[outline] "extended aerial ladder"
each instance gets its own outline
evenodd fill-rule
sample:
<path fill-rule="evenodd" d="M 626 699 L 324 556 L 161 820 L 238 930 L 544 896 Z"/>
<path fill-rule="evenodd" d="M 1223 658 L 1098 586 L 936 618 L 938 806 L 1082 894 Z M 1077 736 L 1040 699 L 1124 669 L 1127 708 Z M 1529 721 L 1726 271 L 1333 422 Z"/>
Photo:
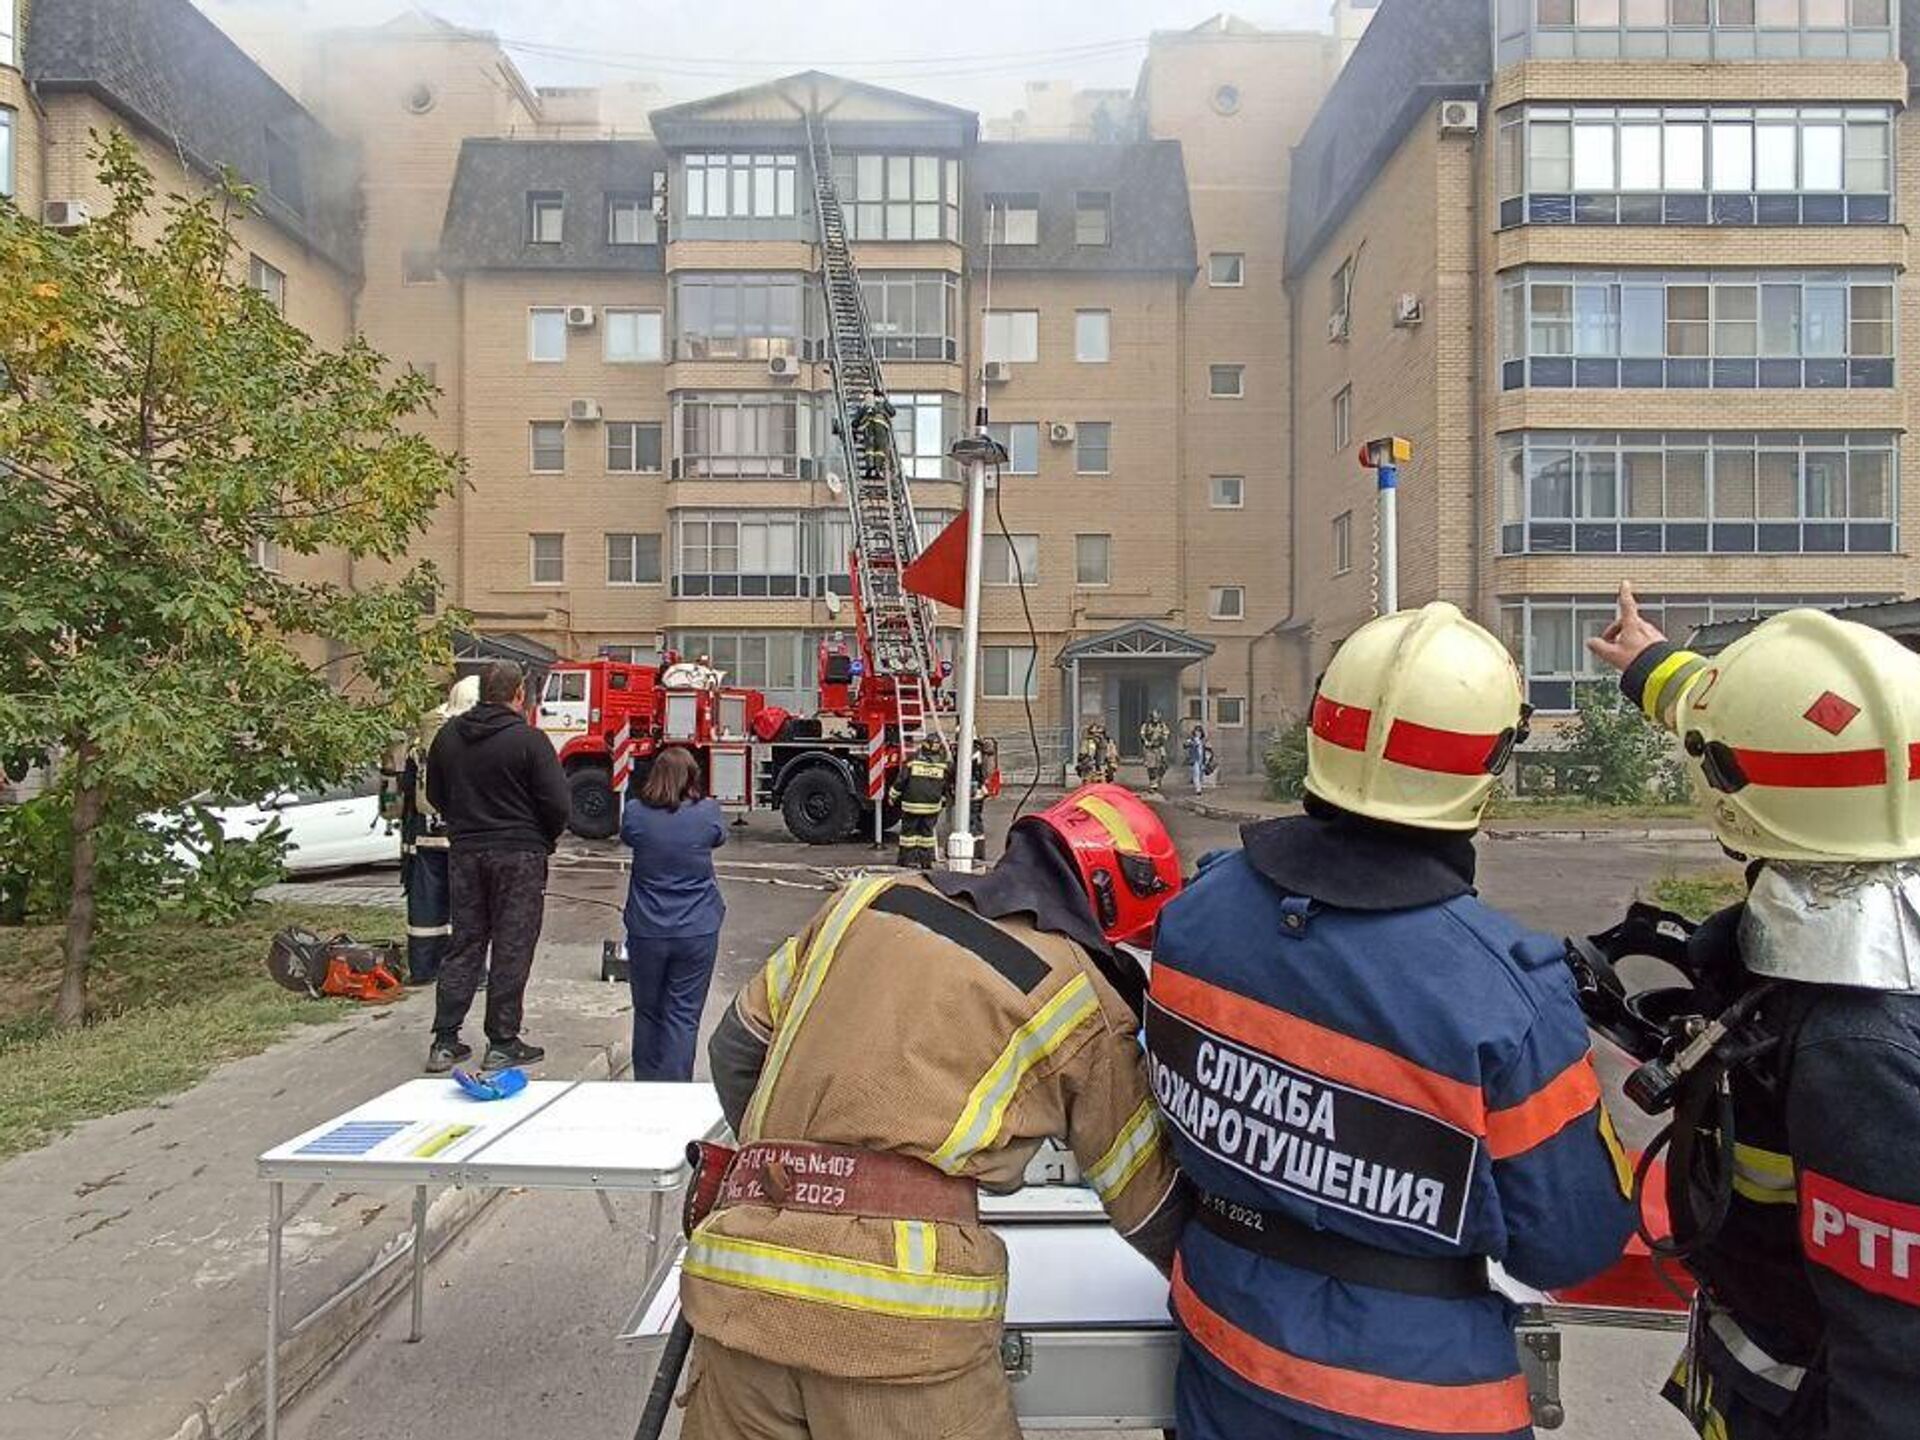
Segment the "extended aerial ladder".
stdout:
<path fill-rule="evenodd" d="M 850 560 L 855 616 L 864 664 L 862 709 L 878 705 L 887 716 L 904 759 L 927 733 L 941 731 L 938 695 L 941 673 L 931 603 L 905 589 L 903 573 L 920 551 L 919 538 L 910 492 L 886 410 L 886 389 L 871 342 L 868 316 L 834 176 L 831 147 L 824 130 L 810 114 L 806 120 L 827 320 L 828 353 L 834 384 L 834 423 L 845 459 L 853 540 Z"/>

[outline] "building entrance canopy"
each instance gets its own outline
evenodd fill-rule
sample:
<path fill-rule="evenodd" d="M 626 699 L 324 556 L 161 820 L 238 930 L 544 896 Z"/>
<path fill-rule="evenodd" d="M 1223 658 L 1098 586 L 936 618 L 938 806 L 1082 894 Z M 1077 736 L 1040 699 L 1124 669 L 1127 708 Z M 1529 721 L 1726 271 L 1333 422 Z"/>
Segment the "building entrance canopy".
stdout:
<path fill-rule="evenodd" d="M 1214 643 L 1150 620 L 1137 620 L 1096 635 L 1076 640 L 1062 649 L 1055 664 L 1065 672 L 1066 702 L 1063 713 L 1071 717 L 1070 730 L 1075 736 L 1093 719 L 1103 719 L 1128 759 L 1140 754 L 1139 729 L 1150 711 L 1158 710 L 1171 726 L 1180 726 L 1180 676 L 1190 665 L 1200 664 L 1201 715 L 1207 714 L 1207 662 L 1216 650 Z"/>

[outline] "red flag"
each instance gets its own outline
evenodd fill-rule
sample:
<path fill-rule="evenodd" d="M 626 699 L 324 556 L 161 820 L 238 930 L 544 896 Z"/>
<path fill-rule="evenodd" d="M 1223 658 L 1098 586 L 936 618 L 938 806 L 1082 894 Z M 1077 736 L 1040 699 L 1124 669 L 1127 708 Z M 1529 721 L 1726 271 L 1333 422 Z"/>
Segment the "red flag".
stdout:
<path fill-rule="evenodd" d="M 964 608 L 966 591 L 968 513 L 963 510 L 905 570 L 902 583 L 908 591 L 955 608 Z"/>

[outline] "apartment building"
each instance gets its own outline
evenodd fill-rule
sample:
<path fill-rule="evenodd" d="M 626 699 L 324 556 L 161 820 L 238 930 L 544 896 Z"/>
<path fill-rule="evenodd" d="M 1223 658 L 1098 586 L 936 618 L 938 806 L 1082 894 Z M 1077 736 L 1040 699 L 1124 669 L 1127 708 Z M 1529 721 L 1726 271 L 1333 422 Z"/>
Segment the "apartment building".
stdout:
<path fill-rule="evenodd" d="M 1884 0 L 1385 0 L 1296 153 L 1286 267 L 1293 316 L 1294 574 L 1288 702 L 1301 704 L 1334 646 L 1375 608 L 1374 486 L 1352 457 L 1360 440 L 1394 432 L 1416 441 L 1401 487 L 1401 603 L 1450 599 L 1502 634 L 1521 661 L 1535 706 L 1564 712 L 1594 670 L 1581 643 L 1609 620 L 1616 583 L 1630 578 L 1671 632 L 1799 604 L 1871 600 L 1911 594 L 1916 576 L 1902 541 L 1920 515 L 1899 482 L 1913 326 L 1904 217 L 1915 176 L 1907 107 L 1914 18 Z"/>

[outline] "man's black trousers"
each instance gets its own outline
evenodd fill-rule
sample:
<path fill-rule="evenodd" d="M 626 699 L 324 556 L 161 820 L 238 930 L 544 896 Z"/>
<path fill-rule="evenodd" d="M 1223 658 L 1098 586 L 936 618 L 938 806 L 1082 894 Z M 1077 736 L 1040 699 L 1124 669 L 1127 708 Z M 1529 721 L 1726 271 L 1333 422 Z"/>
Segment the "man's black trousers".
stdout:
<path fill-rule="evenodd" d="M 521 1031 L 524 995 L 543 921 L 548 859 L 546 853 L 520 850 L 463 850 L 456 846 L 449 855 L 452 936 L 437 983 L 435 1037 L 450 1041 L 459 1035 L 483 972 L 488 975 L 484 1030 L 489 1042 L 502 1043 L 516 1039 Z"/>

